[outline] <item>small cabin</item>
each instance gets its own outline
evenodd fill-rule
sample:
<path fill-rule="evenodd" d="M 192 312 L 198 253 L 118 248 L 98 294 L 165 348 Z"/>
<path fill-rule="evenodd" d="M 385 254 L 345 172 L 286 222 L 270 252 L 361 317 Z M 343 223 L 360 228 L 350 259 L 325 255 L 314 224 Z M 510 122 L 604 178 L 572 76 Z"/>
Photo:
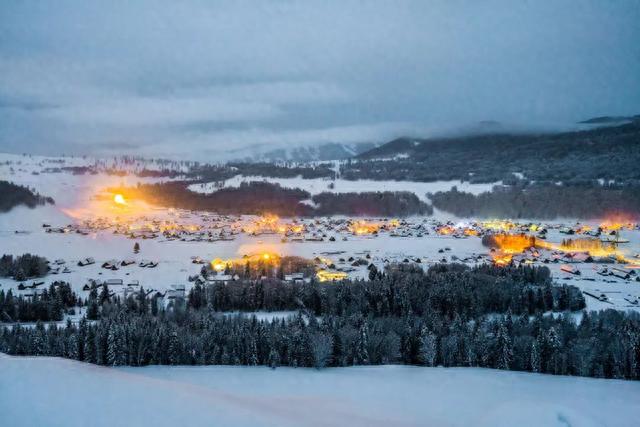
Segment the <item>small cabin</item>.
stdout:
<path fill-rule="evenodd" d="M 78 266 L 82 266 L 81 267 L 90 265 L 95 264 L 95 262 L 94 258 L 90 257 L 78 261 Z"/>

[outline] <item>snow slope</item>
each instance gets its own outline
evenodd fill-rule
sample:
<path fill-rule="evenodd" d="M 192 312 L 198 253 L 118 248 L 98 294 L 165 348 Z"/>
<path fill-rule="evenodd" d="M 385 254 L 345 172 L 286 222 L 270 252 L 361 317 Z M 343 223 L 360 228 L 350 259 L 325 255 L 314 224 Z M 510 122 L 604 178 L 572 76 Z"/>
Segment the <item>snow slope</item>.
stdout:
<path fill-rule="evenodd" d="M 13 357 L 0 354 L 0 424 L 15 426 L 159 426 L 383 426 L 628 426 L 637 425 L 637 415 L 640 410 L 640 382 L 565 377 L 470 368 L 432 368 L 393 366 L 338 368 L 322 370 L 279 368 L 274 371 L 263 367 L 175 367 L 107 368 L 56 358 Z"/>

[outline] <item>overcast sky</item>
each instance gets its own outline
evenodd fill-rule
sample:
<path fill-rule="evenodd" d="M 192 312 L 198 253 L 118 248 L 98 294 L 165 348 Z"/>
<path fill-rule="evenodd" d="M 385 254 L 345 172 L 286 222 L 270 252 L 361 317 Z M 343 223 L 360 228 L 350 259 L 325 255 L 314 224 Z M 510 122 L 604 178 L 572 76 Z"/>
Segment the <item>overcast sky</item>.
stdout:
<path fill-rule="evenodd" d="M 435 129 L 489 120 L 522 125 L 564 124 L 599 115 L 640 114 L 640 1 L 573 0 L 439 1 L 271 1 L 31 1 L 5 0 L 0 3 L 0 151 L 53 153 L 76 152 L 111 154 L 135 153 L 214 160 L 218 152 L 269 143 L 275 147 L 326 142 L 384 141 L 399 135 L 427 136 Z"/>

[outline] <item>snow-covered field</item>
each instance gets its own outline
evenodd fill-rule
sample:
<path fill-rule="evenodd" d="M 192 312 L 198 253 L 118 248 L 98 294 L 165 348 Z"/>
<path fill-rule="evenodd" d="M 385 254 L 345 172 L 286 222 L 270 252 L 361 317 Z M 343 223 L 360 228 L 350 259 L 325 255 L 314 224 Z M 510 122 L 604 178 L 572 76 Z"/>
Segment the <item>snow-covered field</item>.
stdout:
<path fill-rule="evenodd" d="M 56 358 L 12 357 L 0 354 L 0 424 L 13 427 L 26 426 L 172 426 L 471 426 L 636 426 L 640 410 L 640 382 L 566 377 L 471 368 L 436 368 L 392 366 L 336 368 L 322 370 L 283 368 L 273 370 L 263 367 L 175 367 L 109 368 Z"/>
<path fill-rule="evenodd" d="M 447 191 L 456 185 L 458 190 L 476 194 L 491 190 L 495 184 L 500 186 L 501 182 L 485 184 L 473 184 L 468 182 L 454 181 L 423 182 L 403 181 L 385 181 L 363 180 L 351 181 L 342 179 L 330 180 L 323 178 L 305 179 L 301 177 L 291 178 L 267 178 L 259 176 L 248 176 L 238 175 L 223 182 L 222 187 L 237 187 L 244 182 L 265 181 L 278 184 L 284 188 L 298 188 L 306 191 L 313 195 L 325 192 L 347 193 L 352 192 L 391 191 L 406 191 L 413 192 L 421 201 L 428 201 L 426 194 L 441 191 Z M 194 192 L 207 193 L 214 192 L 221 188 L 215 183 L 205 183 L 201 184 L 193 184 L 188 188 Z M 333 188 L 329 188 L 329 184 L 333 184 Z"/>

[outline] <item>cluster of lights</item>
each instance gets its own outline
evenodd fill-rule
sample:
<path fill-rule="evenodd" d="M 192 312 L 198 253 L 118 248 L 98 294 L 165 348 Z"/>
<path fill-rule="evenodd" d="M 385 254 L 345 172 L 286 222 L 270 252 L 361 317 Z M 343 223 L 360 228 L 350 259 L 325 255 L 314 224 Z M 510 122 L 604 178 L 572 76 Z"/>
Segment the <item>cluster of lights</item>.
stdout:
<path fill-rule="evenodd" d="M 219 258 L 214 259 L 210 263 L 212 269 L 218 272 L 224 271 L 228 267 L 243 265 L 247 262 L 262 262 L 272 264 L 274 265 L 278 263 L 281 257 L 275 253 L 265 252 L 257 254 L 250 255 L 246 255 L 241 258 L 236 258 L 223 260 Z"/>

